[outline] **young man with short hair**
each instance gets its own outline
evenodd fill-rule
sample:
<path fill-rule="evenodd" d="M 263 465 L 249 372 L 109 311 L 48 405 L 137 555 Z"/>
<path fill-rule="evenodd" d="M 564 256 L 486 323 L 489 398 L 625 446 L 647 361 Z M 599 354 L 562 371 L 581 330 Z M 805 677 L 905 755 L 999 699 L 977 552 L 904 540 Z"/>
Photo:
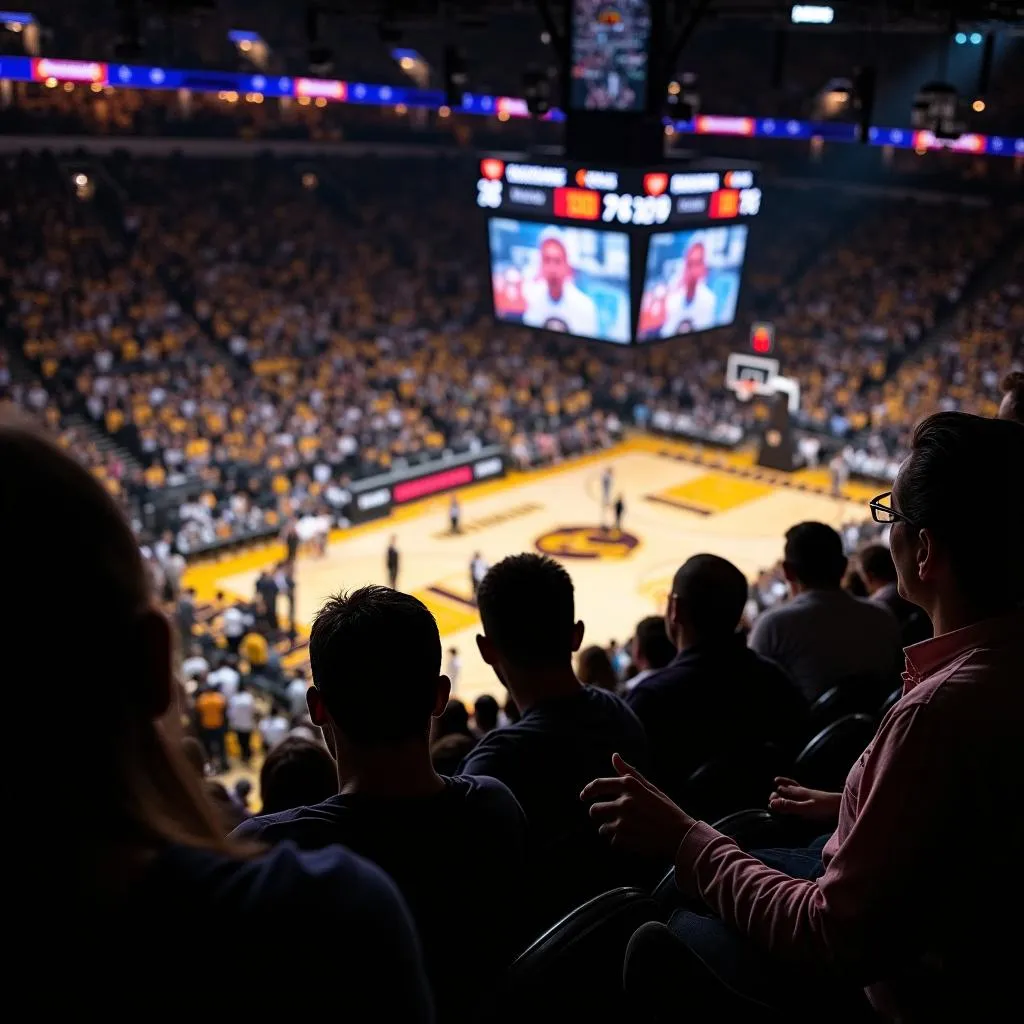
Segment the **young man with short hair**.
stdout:
<path fill-rule="evenodd" d="M 854 597 L 840 587 L 847 563 L 840 536 L 831 526 L 818 522 L 802 522 L 786 532 L 783 570 L 792 598 L 762 613 L 755 622 L 749 638 L 749 646 L 762 656 L 778 663 L 785 669 L 810 704 L 833 686 L 849 683 L 871 686 L 880 700 L 899 682 L 902 648 L 899 626 L 891 612 L 882 605 Z"/>
<path fill-rule="evenodd" d="M 315 805 L 251 819 L 237 831 L 239 835 L 274 842 L 290 839 L 306 850 L 341 843 L 379 865 L 394 879 L 416 918 L 441 1021 L 469 1019 L 474 1001 L 493 989 L 507 964 L 528 938 L 521 931 L 517 901 L 500 906 L 452 897 L 453 871 L 461 889 L 469 893 L 487 890 L 495 877 L 522 877 L 525 859 L 525 821 L 513 795 L 496 779 L 438 775 L 431 765 L 429 745 L 430 720 L 442 713 L 449 699 L 450 681 L 441 674 L 441 642 L 434 617 L 417 598 L 385 587 L 370 586 L 328 599 L 313 623 L 309 648 L 313 685 L 306 694 L 310 717 L 320 729 L 337 766 L 338 794 Z"/>
<path fill-rule="evenodd" d="M 646 678 L 630 692 L 627 701 L 644 725 L 651 743 L 658 785 L 675 797 L 685 796 L 688 777 L 706 762 L 773 743 L 793 754 L 808 710 L 798 690 L 780 667 L 748 648 L 738 629 L 747 598 L 748 584 L 742 572 L 727 560 L 711 554 L 697 554 L 686 561 L 675 574 L 662 626 L 679 652 L 667 666 Z"/>
<path fill-rule="evenodd" d="M 625 859 L 599 842 L 577 797 L 593 772 L 603 773 L 613 752 L 627 749 L 637 762 L 648 763 L 648 743 L 641 723 L 621 699 L 610 692 L 581 684 L 573 671 L 572 658 L 581 645 L 585 625 L 575 619 L 573 583 L 567 571 L 552 559 L 528 553 L 505 558 L 489 570 L 480 587 L 478 603 L 484 632 L 477 640 L 480 653 L 512 696 L 522 715 L 517 723 L 488 732 L 463 762 L 462 771 L 496 777 L 510 787 L 527 815 L 535 864 L 538 912 L 553 924 L 559 914 L 614 886 L 647 880 L 645 865 Z"/>

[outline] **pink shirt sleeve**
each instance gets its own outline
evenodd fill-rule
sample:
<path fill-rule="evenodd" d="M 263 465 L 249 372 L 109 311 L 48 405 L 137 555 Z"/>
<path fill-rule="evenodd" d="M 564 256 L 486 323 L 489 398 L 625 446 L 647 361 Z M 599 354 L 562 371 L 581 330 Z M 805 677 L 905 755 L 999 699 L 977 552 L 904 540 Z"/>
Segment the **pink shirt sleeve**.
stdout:
<path fill-rule="evenodd" d="M 924 721 L 928 708 L 917 703 L 890 716 L 850 776 L 860 771 L 859 787 L 848 782 L 843 801 L 855 801 L 853 825 L 818 881 L 799 880 L 762 865 L 704 822 L 695 822 L 683 840 L 676 855 L 676 882 L 684 893 L 702 898 L 728 924 L 772 953 L 785 959 L 831 965 L 863 975 L 871 973 L 870 962 L 884 958 L 887 950 L 898 952 L 917 920 L 912 909 L 921 899 L 929 847 L 940 828 L 944 801 L 952 796 L 936 776 L 935 766 L 950 753 Z"/>

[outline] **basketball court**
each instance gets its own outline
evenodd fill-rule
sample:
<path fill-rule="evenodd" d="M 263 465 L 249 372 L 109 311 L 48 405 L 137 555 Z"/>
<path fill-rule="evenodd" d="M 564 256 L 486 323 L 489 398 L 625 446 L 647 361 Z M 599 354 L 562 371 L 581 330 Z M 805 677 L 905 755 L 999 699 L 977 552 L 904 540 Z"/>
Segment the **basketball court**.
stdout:
<path fill-rule="evenodd" d="M 480 658 L 474 641 L 480 625 L 472 599 L 469 564 L 476 551 L 490 564 L 514 552 L 542 552 L 559 560 L 572 575 L 576 589 L 577 615 L 587 624 L 584 644 L 626 640 L 641 617 L 662 613 L 673 572 L 693 553 L 710 552 L 729 558 L 751 578 L 781 558 L 784 531 L 798 521 L 813 519 L 839 526 L 866 518 L 866 504 L 876 487 L 847 484 L 843 498 L 832 498 L 825 470 L 803 470 L 789 475 L 756 468 L 752 453 L 727 454 L 648 436 L 637 436 L 606 451 L 553 467 L 480 484 L 460 492 L 462 533 L 449 535 L 446 494 L 400 509 L 387 519 L 333 532 L 324 558 L 300 553 L 296 566 L 296 616 L 303 637 L 324 597 L 339 590 L 386 582 L 385 551 L 392 535 L 402 556 L 398 587 L 419 597 L 436 616 L 445 649 L 458 648 L 463 665 L 456 695 L 469 702 L 485 691 L 500 697 L 501 685 Z M 186 578 L 206 601 L 218 590 L 250 600 L 259 570 L 283 558 L 283 546 L 275 543 L 193 567 Z M 601 526 L 600 475 L 610 465 L 614 472 L 613 496 L 622 493 L 626 506 L 621 534 Z M 307 654 L 301 641 L 284 659 L 286 666 L 304 663 Z"/>

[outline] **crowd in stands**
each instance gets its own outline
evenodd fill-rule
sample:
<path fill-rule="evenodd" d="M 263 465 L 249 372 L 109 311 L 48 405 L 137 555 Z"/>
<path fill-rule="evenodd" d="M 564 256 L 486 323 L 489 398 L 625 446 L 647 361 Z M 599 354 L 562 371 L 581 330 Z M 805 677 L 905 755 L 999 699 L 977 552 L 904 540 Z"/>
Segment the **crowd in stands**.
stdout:
<path fill-rule="evenodd" d="M 311 683 L 298 677 L 258 725 L 251 688 L 278 628 L 276 574 L 261 575 L 252 604 L 221 624 L 226 648 L 210 662 L 192 592 L 179 590 L 172 619 L 159 610 L 175 583 L 158 595 L 127 519 L 95 477 L 54 443 L 6 413 L 0 427 L 0 478 L 20 485 L 3 489 L 4 536 L 60 537 L 70 519 L 89 544 L 11 544 L 7 563 L 20 597 L 3 623 L 9 669 L 59 705 L 47 726 L 62 758 L 38 760 L 36 742 L 15 741 L 18 763 L 33 763 L 32 781 L 14 789 L 12 812 L 40 846 L 22 870 L 52 953 L 67 957 L 67 999 L 116 1007 L 158 988 L 175 1009 L 195 1000 L 192 988 L 160 984 L 184 933 L 211 915 L 245 935 L 280 924 L 325 935 L 345 953 L 331 961 L 332 1001 L 352 1020 L 493 1021 L 528 995 L 505 970 L 517 954 L 571 908 L 620 885 L 650 890 L 671 869 L 629 941 L 600 951 L 623 969 L 593 975 L 570 998 L 596 997 L 614 1020 L 674 1020 L 682 991 L 691 1010 L 743 1019 L 918 1020 L 988 1018 L 1014 996 L 1013 948 L 1002 928 L 1024 903 L 1017 867 L 1024 845 L 1015 799 L 1021 788 L 1024 537 L 1024 429 L 1009 402 L 997 420 L 944 411 L 919 424 L 893 490 L 870 503 L 871 518 L 889 537 L 845 555 L 842 536 L 822 523 L 799 523 L 787 533 L 782 567 L 787 595 L 743 630 L 753 592 L 728 560 L 699 553 L 676 572 L 663 617 L 638 623 L 632 642 L 580 658 L 599 674 L 585 686 L 572 665 L 585 637 L 567 570 L 543 555 L 512 555 L 490 568 L 479 587 L 480 652 L 509 696 L 503 725 L 496 701 L 479 701 L 474 720 L 451 699 L 436 622 L 416 598 L 379 586 L 336 595 L 319 611 L 309 641 Z M 262 807 L 206 775 L 203 763 L 250 755 L 255 731 L 263 736 Z M 219 954 L 223 970 L 204 987 L 204 1007 L 238 1006 L 238 977 L 252 952 L 231 941 Z M 771 849 L 733 834 L 722 814 L 770 805 Z M 53 579 L 71 577 L 86 596 L 53 632 Z M 901 652 L 908 630 L 894 597 L 924 614 L 929 636 Z M 431 749 L 448 736 L 461 736 L 462 762 L 441 774 Z M 309 948 L 298 942 L 278 949 L 277 967 L 309 972 Z M 49 800 L 71 764 L 77 774 L 55 817 Z M 267 983 L 263 1004 L 294 998 L 293 986 Z M 199 643 L 176 669 L 176 635 Z M 821 723 L 836 701 L 858 712 Z M 752 790 L 722 787 L 746 771 Z M 101 700 L 80 679 L 103 678 Z M 131 971 L 131 991 L 109 981 Z M 487 900 L 498 877 L 508 890 Z M 309 720 L 289 727 L 303 704 Z M 96 942 L 98 913 L 109 926 Z"/>
<path fill-rule="evenodd" d="M 146 529 L 173 529 L 178 550 L 189 555 L 233 538 L 271 534 L 296 518 L 344 520 L 350 481 L 454 450 L 501 442 L 517 465 L 530 466 L 610 443 L 628 423 L 691 432 L 732 444 L 756 422 L 760 409 L 740 404 L 722 385 L 725 357 L 746 345 L 744 319 L 733 328 L 637 353 L 617 352 L 495 325 L 488 318 L 481 241 L 463 214 L 473 172 L 460 161 L 426 159 L 411 176 L 404 162 L 368 157 L 342 162 L 236 161 L 115 159 L 82 163 L 94 194 L 83 201 L 68 182 L 72 165 L 25 155 L 9 160 L 2 172 L 15 200 L 2 218 L 9 336 L 43 381 L 8 384 L 10 395 L 49 420 L 136 511 L 165 489 L 187 487 Z M 750 247 L 748 309 L 776 321 L 779 355 L 803 389 L 800 422 L 845 440 L 853 470 L 891 478 L 905 449 L 909 423 L 938 407 L 992 412 L 1004 372 L 1020 364 L 1019 253 L 989 291 L 958 310 L 938 351 L 920 343 L 950 311 L 1017 219 L 986 207 L 867 197 L 838 190 L 781 188 L 771 193 Z"/>

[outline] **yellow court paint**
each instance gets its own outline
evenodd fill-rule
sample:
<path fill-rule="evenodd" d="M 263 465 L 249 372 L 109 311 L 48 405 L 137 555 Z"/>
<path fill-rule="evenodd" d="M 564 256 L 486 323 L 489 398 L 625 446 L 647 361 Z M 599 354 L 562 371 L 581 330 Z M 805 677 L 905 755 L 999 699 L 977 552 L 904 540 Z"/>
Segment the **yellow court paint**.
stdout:
<path fill-rule="evenodd" d="M 657 496 L 676 503 L 685 508 L 689 507 L 699 512 L 721 513 L 773 493 L 775 488 L 771 485 L 721 472 L 713 472 L 704 474 L 686 483 L 662 491 Z"/>

